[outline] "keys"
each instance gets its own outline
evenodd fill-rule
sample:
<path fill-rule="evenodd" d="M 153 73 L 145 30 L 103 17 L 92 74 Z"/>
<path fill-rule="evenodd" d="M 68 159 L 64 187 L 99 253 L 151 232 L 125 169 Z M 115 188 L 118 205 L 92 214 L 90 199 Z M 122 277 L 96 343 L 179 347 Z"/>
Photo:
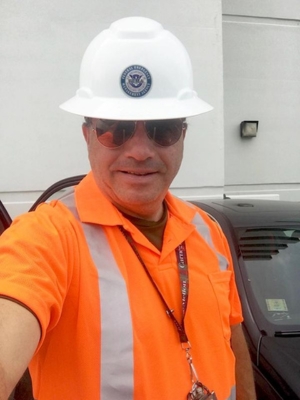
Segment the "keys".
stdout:
<path fill-rule="evenodd" d="M 198 381 L 193 384 L 192 389 L 187 396 L 187 400 L 217 400 L 217 398 L 214 392 L 210 392 L 205 386 Z"/>

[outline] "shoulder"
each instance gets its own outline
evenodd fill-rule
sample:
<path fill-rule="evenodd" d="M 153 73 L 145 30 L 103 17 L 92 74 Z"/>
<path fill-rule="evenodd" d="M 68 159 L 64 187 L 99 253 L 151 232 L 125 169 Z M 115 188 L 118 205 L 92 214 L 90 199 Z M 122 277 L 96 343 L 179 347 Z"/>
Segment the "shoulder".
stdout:
<path fill-rule="evenodd" d="M 168 193 L 166 197 L 166 201 L 169 209 L 171 213 L 188 222 L 194 223 L 193 222 L 196 218 L 197 220 L 197 216 L 207 225 L 212 229 L 217 230 L 220 234 L 222 231 L 218 222 L 210 215 L 198 206 L 191 202 L 192 201 L 187 201 L 179 198 L 175 196 L 170 193 Z"/>
<path fill-rule="evenodd" d="M 206 236 L 207 229 L 209 230 L 209 234 L 217 250 L 228 256 L 229 252 L 227 240 L 218 222 L 210 215 L 202 209 L 189 201 L 182 200 L 170 194 L 166 198 L 167 203 L 169 209 L 171 213 L 176 215 L 180 220 L 189 225 L 191 224 L 197 227 L 197 232 L 202 236 Z"/>

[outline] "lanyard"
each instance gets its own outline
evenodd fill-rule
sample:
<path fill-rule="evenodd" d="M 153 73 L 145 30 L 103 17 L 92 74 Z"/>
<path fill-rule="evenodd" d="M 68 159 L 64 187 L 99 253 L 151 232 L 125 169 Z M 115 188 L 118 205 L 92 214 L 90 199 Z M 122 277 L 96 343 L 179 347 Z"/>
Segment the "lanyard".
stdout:
<path fill-rule="evenodd" d="M 176 249 L 177 264 L 179 273 L 181 290 L 182 306 L 182 322 L 179 329 L 176 324 L 181 343 L 188 342 L 188 338 L 185 331 L 184 326 L 184 319 L 186 312 L 188 302 L 189 290 L 189 277 L 188 272 L 187 255 L 185 243 L 183 241 Z M 174 324 L 175 322 L 179 325 L 173 314 L 172 314 Z"/>
<path fill-rule="evenodd" d="M 159 289 L 156 283 L 155 283 L 138 251 L 130 234 L 120 225 L 119 228 L 123 234 L 133 250 L 144 269 L 146 273 L 156 290 L 165 306 L 167 315 L 171 318 L 177 330 L 179 335 L 179 339 L 181 343 L 188 343 L 188 338 L 184 326 L 184 319 L 186 312 L 188 300 L 189 280 L 188 271 L 187 256 L 186 247 L 184 242 L 177 247 L 175 251 L 177 259 L 177 264 L 179 272 L 181 290 L 182 306 L 182 321 L 180 324 L 177 320 L 174 315 L 174 310 L 170 309 Z"/>
<path fill-rule="evenodd" d="M 167 314 L 171 318 L 175 325 L 179 335 L 179 339 L 181 343 L 182 347 L 186 354 L 186 358 L 190 368 L 191 379 L 192 383 L 192 390 L 188 393 L 187 399 L 196 400 L 208 399 L 217 400 L 213 391 L 211 392 L 199 381 L 197 373 L 192 361 L 192 357 L 190 353 L 191 347 L 184 326 L 184 320 L 186 312 L 189 292 L 189 281 L 187 257 L 185 242 L 182 243 L 175 249 L 180 280 L 182 307 L 182 321 L 180 324 L 173 314 L 174 310 L 170 309 L 159 289 L 149 272 L 137 249 L 131 236 L 122 226 L 118 227 L 128 242 L 144 269 L 147 275 L 152 283 L 165 306 Z"/>

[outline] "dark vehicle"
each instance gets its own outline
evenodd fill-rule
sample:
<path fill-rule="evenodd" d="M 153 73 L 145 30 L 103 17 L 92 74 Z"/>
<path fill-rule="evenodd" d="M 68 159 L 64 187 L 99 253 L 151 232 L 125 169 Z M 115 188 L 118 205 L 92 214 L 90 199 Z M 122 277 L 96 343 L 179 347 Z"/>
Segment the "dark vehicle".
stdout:
<path fill-rule="evenodd" d="M 300 203 L 295 202 L 270 200 L 241 200 L 225 199 L 197 202 L 193 202 L 210 214 L 221 226 L 228 240 L 232 255 L 237 284 L 242 304 L 244 316 L 244 330 L 250 350 L 258 396 L 258 400 L 300 399 L 300 240 Z"/>
<path fill-rule="evenodd" d="M 236 279 L 244 314 L 244 330 L 250 351 L 257 390 L 258 400 L 277 400 L 300 399 L 300 235 L 300 203 L 271 200 L 243 200 L 222 199 L 194 202 L 220 224 L 227 238 L 231 250 Z M 30 210 L 34 210 L 39 203 L 47 200 L 65 189 L 78 183 L 85 175 L 81 175 L 62 180 L 53 185 L 39 197 Z M 30 379 L 27 371 L 9 400 L 31 400 Z M 0 234 L 10 225 L 11 219 L 0 201 Z M 27 391 L 27 397 L 23 397 Z"/>

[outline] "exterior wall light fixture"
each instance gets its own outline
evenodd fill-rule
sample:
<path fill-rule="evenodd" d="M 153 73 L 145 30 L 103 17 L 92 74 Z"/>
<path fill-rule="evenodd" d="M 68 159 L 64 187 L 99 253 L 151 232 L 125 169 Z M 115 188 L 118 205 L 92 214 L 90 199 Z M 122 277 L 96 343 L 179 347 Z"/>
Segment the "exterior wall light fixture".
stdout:
<path fill-rule="evenodd" d="M 255 137 L 257 136 L 258 126 L 259 121 L 242 121 L 240 125 L 240 131 L 241 137 L 246 138 L 250 138 Z"/>

